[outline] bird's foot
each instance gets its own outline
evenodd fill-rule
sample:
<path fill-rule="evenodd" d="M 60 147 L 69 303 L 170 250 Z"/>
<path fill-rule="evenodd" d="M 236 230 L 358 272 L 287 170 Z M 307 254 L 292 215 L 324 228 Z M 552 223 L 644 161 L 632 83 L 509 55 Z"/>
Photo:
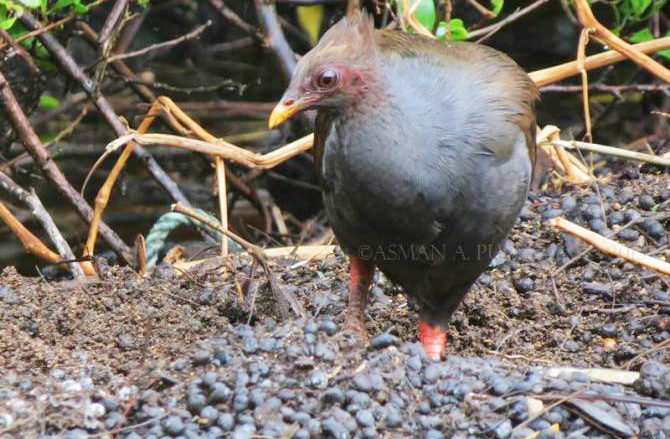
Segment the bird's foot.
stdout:
<path fill-rule="evenodd" d="M 445 353 L 446 349 L 446 331 L 438 326 L 433 326 L 422 320 L 419 323 L 419 337 L 428 358 L 435 360 L 440 360 Z"/>
<path fill-rule="evenodd" d="M 359 315 L 348 313 L 345 319 L 344 326 L 344 331 L 351 331 L 355 336 L 357 340 L 361 345 L 366 346 L 370 343 L 370 337 L 365 326 L 364 317 Z"/>

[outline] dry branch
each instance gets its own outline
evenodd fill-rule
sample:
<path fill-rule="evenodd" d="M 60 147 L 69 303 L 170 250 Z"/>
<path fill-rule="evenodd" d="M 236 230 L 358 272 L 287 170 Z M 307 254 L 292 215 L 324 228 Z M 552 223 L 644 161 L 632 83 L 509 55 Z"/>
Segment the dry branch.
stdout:
<path fill-rule="evenodd" d="M 49 32 L 43 32 L 38 38 L 56 59 L 62 68 L 74 79 L 78 82 L 94 101 L 98 109 L 117 135 L 123 135 L 126 129 L 115 112 L 107 99 L 95 89 L 93 82 L 56 38 Z M 184 204 L 191 205 L 176 184 L 165 172 L 149 153 L 141 147 L 137 147 L 132 150 L 140 161 L 145 164 L 154 178 L 170 195 L 173 199 Z M 41 23 L 26 10 L 20 19 L 28 27 L 34 29 L 41 29 Z"/>
<path fill-rule="evenodd" d="M 87 222 L 92 221 L 93 211 L 89 205 L 71 185 L 51 158 L 33 129 L 4 76 L 0 72 L 0 84 L 1 98 L 10 117 L 11 122 L 25 147 L 50 181 L 54 183 L 59 192 L 65 196 Z M 133 258 L 131 251 L 107 224 L 101 223 L 100 230 L 107 243 L 125 260 L 131 262 Z"/>
<path fill-rule="evenodd" d="M 23 189 L 4 173 L 0 171 L 0 186 L 2 187 L 28 206 L 35 217 L 39 220 L 55 246 L 62 260 L 67 260 L 74 261 L 75 257 L 69 245 L 62 235 L 52 218 L 46 210 L 34 191 L 29 192 Z M 86 275 L 95 275 L 95 271 L 90 262 L 86 261 L 81 263 L 81 267 L 77 262 L 70 262 L 69 267 L 75 277 L 83 277 L 86 270 Z"/>
<path fill-rule="evenodd" d="M 547 223 L 561 229 L 576 236 L 604 253 L 627 260 L 631 262 L 651 269 L 666 275 L 670 274 L 670 263 L 658 259 L 629 248 L 617 242 L 604 237 L 597 233 L 591 231 L 565 219 L 560 217 L 551 219 Z"/>
<path fill-rule="evenodd" d="M 50 249 L 38 238 L 29 231 L 12 213 L 5 205 L 4 203 L 0 202 L 0 217 L 20 240 L 26 250 L 42 259 L 51 263 L 56 264 L 61 261 L 61 257 Z"/>
<path fill-rule="evenodd" d="M 254 0 L 259 21 L 263 30 L 264 36 L 263 41 L 266 48 L 272 51 L 278 60 L 285 76 L 290 79 L 297 63 L 295 54 L 288 43 L 283 33 L 277 14 L 274 0 Z"/>
<path fill-rule="evenodd" d="M 574 61 L 528 73 L 532 80 L 539 86 L 544 86 L 578 74 L 578 61 Z M 612 50 L 602 53 L 586 57 L 584 61 L 584 68 L 588 71 L 622 61 L 628 58 L 617 51 Z M 643 53 L 651 53 L 670 48 L 670 37 L 665 37 L 654 40 L 636 44 L 631 47 Z"/>
<path fill-rule="evenodd" d="M 168 47 L 172 47 L 189 40 L 194 39 L 197 37 L 212 24 L 211 19 L 204 24 L 199 26 L 192 31 L 177 38 L 170 40 L 158 43 L 130 52 L 112 55 L 106 61 L 110 63 L 116 61 L 130 58 L 140 56 L 152 51 Z"/>
<path fill-rule="evenodd" d="M 576 141 L 553 140 L 548 143 L 570 149 L 576 149 L 619 157 L 621 158 L 630 159 L 662 166 L 670 167 L 670 158 L 666 158 L 649 154 L 632 151 L 625 149 L 592 143 Z"/>
<path fill-rule="evenodd" d="M 312 147 L 313 141 L 313 133 L 292 142 L 286 146 L 263 155 L 255 153 L 219 139 L 214 143 L 168 134 L 149 134 L 129 133 L 108 144 L 106 155 L 114 151 L 123 145 L 131 142 L 135 142 L 145 145 L 160 145 L 171 146 L 202 153 L 208 154 L 230 160 L 251 168 L 269 169 L 278 165 L 291 158 L 304 152 Z"/>
<path fill-rule="evenodd" d="M 650 57 L 616 35 L 598 21 L 593 14 L 586 0 L 575 0 L 575 4 L 579 21 L 585 29 L 591 29 L 595 36 L 602 40 L 617 51 L 623 55 L 666 82 L 670 83 L 670 71 L 661 64 L 654 60 Z"/>

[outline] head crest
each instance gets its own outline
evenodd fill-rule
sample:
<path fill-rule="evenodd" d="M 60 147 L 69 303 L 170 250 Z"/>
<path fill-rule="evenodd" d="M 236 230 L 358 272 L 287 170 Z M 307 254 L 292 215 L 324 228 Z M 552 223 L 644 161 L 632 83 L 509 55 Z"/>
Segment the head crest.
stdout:
<path fill-rule="evenodd" d="M 361 10 L 359 0 L 350 0 L 345 17 L 344 17 L 327 31 L 323 36 L 315 49 L 323 56 L 343 54 L 351 54 L 353 48 L 358 49 L 354 52 L 368 53 L 374 49 L 374 23 L 372 19 L 365 11 Z"/>
<path fill-rule="evenodd" d="M 360 0 L 349 0 L 348 3 L 346 12 L 346 16 L 349 17 L 353 17 L 356 15 L 360 14 L 361 7 L 360 4 Z"/>

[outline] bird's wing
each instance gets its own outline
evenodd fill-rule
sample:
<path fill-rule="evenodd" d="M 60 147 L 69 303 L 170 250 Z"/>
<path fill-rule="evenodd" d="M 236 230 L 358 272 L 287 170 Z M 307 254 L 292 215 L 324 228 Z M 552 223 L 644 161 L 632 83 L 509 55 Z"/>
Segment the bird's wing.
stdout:
<path fill-rule="evenodd" d="M 326 140 L 330 132 L 332 126 L 332 122 L 326 113 L 319 111 L 315 120 L 315 131 L 314 129 L 315 136 L 313 150 L 315 168 L 318 181 L 322 184 L 323 162 L 323 154 Z"/>

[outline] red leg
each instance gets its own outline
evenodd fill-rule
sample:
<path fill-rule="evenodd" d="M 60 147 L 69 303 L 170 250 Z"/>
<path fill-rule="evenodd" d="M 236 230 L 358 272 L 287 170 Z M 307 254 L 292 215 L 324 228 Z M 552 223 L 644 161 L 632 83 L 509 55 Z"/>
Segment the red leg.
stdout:
<path fill-rule="evenodd" d="M 370 339 L 365 326 L 365 310 L 367 303 L 368 290 L 371 282 L 375 267 L 368 264 L 356 256 L 350 256 L 350 271 L 349 298 L 346 312 L 344 329 L 353 331 L 361 341 L 367 343 Z"/>
<path fill-rule="evenodd" d="M 438 326 L 432 326 L 423 320 L 420 320 L 419 325 L 419 338 L 428 357 L 431 359 L 439 360 L 445 353 L 446 347 L 446 331 Z"/>

